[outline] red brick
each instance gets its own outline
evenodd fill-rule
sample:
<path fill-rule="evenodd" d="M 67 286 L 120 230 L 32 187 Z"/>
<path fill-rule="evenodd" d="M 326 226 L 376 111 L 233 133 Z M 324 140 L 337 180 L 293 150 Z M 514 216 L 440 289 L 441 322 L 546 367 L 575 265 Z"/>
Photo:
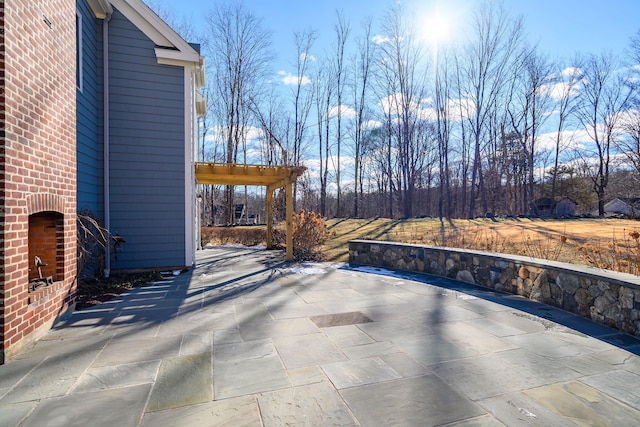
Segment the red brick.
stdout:
<path fill-rule="evenodd" d="M 39 3 L 38 8 L 32 7 L 29 2 L 4 2 L 0 10 L 0 25 L 4 25 L 4 32 L 0 36 L 0 82 L 4 90 L 0 91 L 1 119 L 0 136 L 4 139 L 0 156 L 0 193 L 2 197 L 5 223 L 0 225 L 0 308 L 0 349 L 6 351 L 53 319 L 63 307 L 63 297 L 54 294 L 60 290 L 70 291 L 74 283 L 75 267 L 75 242 L 73 238 L 75 222 L 75 69 L 75 0 L 51 0 Z M 64 230 L 57 234 L 47 234 L 41 241 L 46 246 L 32 246 L 32 250 L 44 250 L 52 273 L 60 282 L 42 292 L 28 293 L 28 269 L 33 267 L 33 256 L 29 256 L 29 215 L 43 211 L 59 212 L 57 227 Z M 57 24 L 50 28 L 42 23 L 41 14 L 56 17 Z"/>

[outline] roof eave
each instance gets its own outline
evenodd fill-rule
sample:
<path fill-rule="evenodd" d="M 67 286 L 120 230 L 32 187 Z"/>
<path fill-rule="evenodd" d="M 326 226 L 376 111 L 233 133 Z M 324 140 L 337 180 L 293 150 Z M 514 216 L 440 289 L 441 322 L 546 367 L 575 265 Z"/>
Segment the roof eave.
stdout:
<path fill-rule="evenodd" d="M 113 9 L 109 1 L 110 0 L 86 0 L 92 12 L 96 18 L 101 19 L 105 19 L 109 15 L 113 13 Z"/>
<path fill-rule="evenodd" d="M 179 61 L 194 63 L 200 63 L 200 57 L 199 53 L 154 12 L 145 4 L 140 0 L 109 0 L 111 4 L 121 12 L 148 37 L 159 47 L 155 49 L 159 64 L 164 60 L 176 60 L 176 56 Z"/>

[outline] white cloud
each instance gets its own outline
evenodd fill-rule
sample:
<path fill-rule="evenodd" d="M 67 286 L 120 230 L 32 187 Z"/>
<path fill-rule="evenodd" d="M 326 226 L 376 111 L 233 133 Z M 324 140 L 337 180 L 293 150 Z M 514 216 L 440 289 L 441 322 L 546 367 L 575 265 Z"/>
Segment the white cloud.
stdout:
<path fill-rule="evenodd" d="M 618 120 L 618 127 L 623 133 L 625 129 L 631 128 L 636 129 L 640 127 L 640 110 L 636 109 L 628 110 L 620 113 Z"/>
<path fill-rule="evenodd" d="M 218 143 L 226 140 L 226 135 L 228 131 L 227 127 L 221 126 L 215 126 L 212 131 L 208 133 L 205 139 L 208 142 Z M 247 126 L 240 131 L 244 134 L 249 145 L 253 142 L 264 138 L 264 131 L 260 128 L 252 126 Z"/>
<path fill-rule="evenodd" d="M 470 99 L 447 99 L 447 105 L 448 119 L 451 121 L 460 121 L 468 118 L 475 114 L 475 102 Z"/>
<path fill-rule="evenodd" d="M 249 126 L 242 130 L 244 130 L 247 141 L 253 141 L 258 140 L 264 138 L 264 131 L 260 128 L 258 128 L 253 126 Z"/>
<path fill-rule="evenodd" d="M 393 116 L 399 116 L 405 105 L 411 113 L 421 120 L 434 121 L 438 118 L 433 104 L 434 102 L 432 97 L 423 99 L 420 103 L 413 101 L 405 102 L 403 94 L 397 93 L 385 97 L 380 100 L 380 105 L 385 114 L 389 114 Z M 449 99 L 446 104 L 448 119 L 451 121 L 460 121 L 471 116 L 475 111 L 475 103 L 469 99 Z"/>
<path fill-rule="evenodd" d="M 306 85 L 311 84 L 311 80 L 307 76 L 303 75 L 304 76 L 299 77 L 291 73 L 283 71 L 279 71 L 278 74 L 282 83 L 286 85 Z"/>
<path fill-rule="evenodd" d="M 564 69 L 563 69 L 561 73 L 562 78 L 563 77 L 568 77 L 575 76 L 579 75 L 582 71 L 580 68 L 576 67 L 568 67 Z"/>
<path fill-rule="evenodd" d="M 320 159 L 316 158 L 311 159 L 305 159 L 302 164 L 306 167 L 311 177 L 318 178 L 320 175 Z M 353 167 L 355 164 L 355 160 L 352 156 L 340 155 L 340 164 L 342 169 Z M 330 155 L 328 159 L 329 169 L 332 173 L 335 169 L 334 166 L 338 164 L 338 157 L 335 155 Z M 327 165 L 324 163 L 323 167 Z"/>
<path fill-rule="evenodd" d="M 345 117 L 349 119 L 354 119 L 356 116 L 356 111 L 352 108 L 344 104 L 339 107 L 337 106 L 331 107 L 328 114 L 330 118 L 335 117 L 337 117 L 339 113 L 341 113 L 342 117 Z"/>
<path fill-rule="evenodd" d="M 247 152 L 247 163 L 250 164 L 263 164 L 264 162 L 264 154 L 262 150 L 256 149 L 248 149 Z"/>
<path fill-rule="evenodd" d="M 386 43 L 391 41 L 391 38 L 381 35 L 375 35 L 372 37 L 372 41 L 376 44 L 380 45 L 381 44 Z"/>
<path fill-rule="evenodd" d="M 546 91 L 549 95 L 554 101 L 558 101 L 564 97 L 567 93 L 575 95 L 579 88 L 580 83 L 577 82 L 572 84 L 566 82 L 561 81 L 559 82 L 541 86 L 539 90 L 544 93 Z"/>
<path fill-rule="evenodd" d="M 316 61 L 317 59 L 316 57 L 306 52 L 300 54 L 300 61 L 304 61 L 306 60 L 312 62 Z"/>
<path fill-rule="evenodd" d="M 417 111 L 419 108 L 418 104 L 414 101 L 410 100 L 405 100 L 405 96 L 401 93 L 396 93 L 388 95 L 380 100 L 380 104 L 382 109 L 385 114 L 389 114 L 395 116 L 399 116 L 402 112 L 405 107 L 410 111 Z"/>
<path fill-rule="evenodd" d="M 560 133 L 561 143 L 561 150 L 577 150 L 584 149 L 585 145 L 591 141 L 591 139 L 585 129 L 580 130 L 576 129 L 577 130 L 565 130 Z M 536 142 L 537 150 L 555 150 L 556 144 L 557 132 L 549 132 L 538 135 Z"/>
<path fill-rule="evenodd" d="M 574 67 L 567 67 L 560 72 L 560 74 L 552 74 L 549 79 L 554 82 L 540 86 L 540 91 L 543 93 L 548 93 L 551 98 L 556 101 L 560 100 L 564 96 L 568 93 L 575 95 L 582 85 L 582 81 L 579 77 L 582 71 L 580 68 Z"/>
<path fill-rule="evenodd" d="M 361 125 L 361 129 L 365 131 L 376 129 L 382 127 L 382 122 L 375 120 L 367 120 L 369 121 L 364 121 Z"/>

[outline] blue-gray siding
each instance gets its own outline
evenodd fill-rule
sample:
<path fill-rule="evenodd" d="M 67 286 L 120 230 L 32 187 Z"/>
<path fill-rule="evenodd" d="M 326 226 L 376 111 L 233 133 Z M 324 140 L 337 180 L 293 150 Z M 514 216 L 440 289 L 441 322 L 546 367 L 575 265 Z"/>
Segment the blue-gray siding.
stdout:
<path fill-rule="evenodd" d="M 76 115 L 77 131 L 77 204 L 78 210 L 89 209 L 101 218 L 103 217 L 102 179 L 102 161 L 101 113 L 102 101 L 102 21 L 94 17 L 85 0 L 77 0 L 76 4 L 78 13 L 82 18 L 82 57 L 83 79 L 82 90 L 77 90 L 77 111 Z"/>
<path fill-rule="evenodd" d="M 126 269 L 185 266 L 185 201 L 184 68 L 157 64 L 153 42 L 116 10 L 109 24 L 110 143 L 111 231 L 120 234 L 126 241 L 112 264 L 112 269 Z"/>

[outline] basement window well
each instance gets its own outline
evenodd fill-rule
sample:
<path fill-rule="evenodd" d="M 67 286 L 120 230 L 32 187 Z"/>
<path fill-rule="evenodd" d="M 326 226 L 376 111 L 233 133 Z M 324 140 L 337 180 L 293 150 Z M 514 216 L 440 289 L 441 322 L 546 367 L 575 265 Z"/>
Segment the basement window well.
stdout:
<path fill-rule="evenodd" d="M 32 292 L 39 288 L 50 285 L 57 281 L 63 280 L 64 274 L 64 216 L 58 212 L 46 211 L 29 215 L 28 248 L 29 256 L 29 292 Z"/>

